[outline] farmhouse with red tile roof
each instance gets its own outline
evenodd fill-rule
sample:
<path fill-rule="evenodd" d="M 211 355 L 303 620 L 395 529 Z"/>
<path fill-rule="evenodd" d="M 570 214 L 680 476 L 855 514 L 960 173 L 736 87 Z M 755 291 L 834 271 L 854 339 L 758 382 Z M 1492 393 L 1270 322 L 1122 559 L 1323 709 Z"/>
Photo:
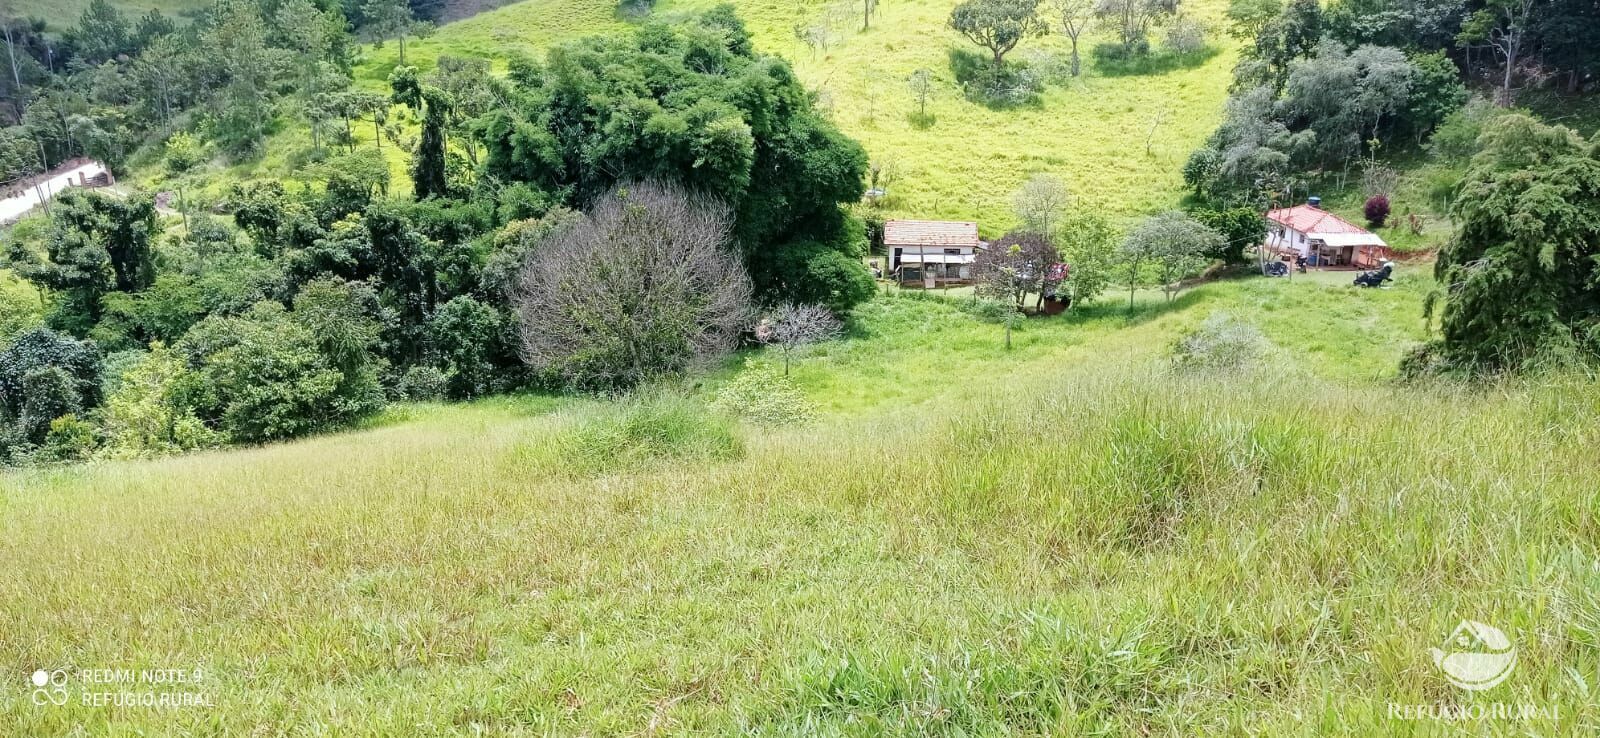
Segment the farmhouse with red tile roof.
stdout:
<path fill-rule="evenodd" d="M 1341 266 L 1361 268 L 1376 268 L 1381 261 L 1390 257 L 1391 249 L 1380 237 L 1321 208 L 1319 203 L 1314 201 L 1307 204 L 1272 210 L 1267 213 L 1270 226 L 1266 244 L 1267 249 L 1279 254 L 1303 257 L 1312 266 Z"/>
<path fill-rule="evenodd" d="M 889 255 L 889 271 L 903 286 L 918 285 L 929 288 L 954 284 L 966 284 L 972 280 L 971 267 L 977 249 L 981 247 L 976 222 L 913 220 L 890 220 L 884 226 L 884 243 Z"/>

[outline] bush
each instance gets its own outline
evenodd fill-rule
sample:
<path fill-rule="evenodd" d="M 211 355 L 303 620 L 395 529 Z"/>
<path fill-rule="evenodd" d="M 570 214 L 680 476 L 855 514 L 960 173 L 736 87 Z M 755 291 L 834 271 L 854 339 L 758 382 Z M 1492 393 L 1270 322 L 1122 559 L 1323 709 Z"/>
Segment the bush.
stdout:
<path fill-rule="evenodd" d="M 367 415 L 383 409 L 384 397 L 380 376 L 388 363 L 373 353 L 381 338 L 383 309 L 373 288 L 365 282 L 349 282 L 326 276 L 307 283 L 295 297 L 292 318 L 314 338 L 316 347 L 329 364 L 341 374 L 335 397 L 334 417 L 351 418 Z"/>
<path fill-rule="evenodd" d="M 1168 27 L 1165 42 L 1165 48 L 1169 53 L 1181 56 L 1197 54 L 1206 50 L 1207 46 L 1207 32 L 1204 24 L 1192 18 L 1186 17 L 1180 17 Z"/>
<path fill-rule="evenodd" d="M 565 436 L 561 455 L 568 464 L 580 470 L 596 471 L 638 464 L 657 459 L 716 461 L 740 458 L 744 453 L 743 443 L 727 419 L 712 413 L 684 398 L 664 396 L 644 399 L 624 407 L 615 407 L 596 416 L 587 417 L 571 434 Z"/>
<path fill-rule="evenodd" d="M 951 50 L 949 55 L 952 73 L 964 94 L 970 101 L 993 108 L 1003 109 L 1036 104 L 1045 86 L 1046 75 L 1030 65 L 1016 61 L 1009 61 L 998 67 L 979 55 L 962 50 Z"/>
<path fill-rule="evenodd" d="M 0 424 L 12 429 L 9 442 L 40 443 L 47 431 L 50 421 L 65 414 L 87 410 L 99 405 L 101 362 L 93 342 L 80 342 L 41 326 L 21 334 L 0 352 Z"/>
<path fill-rule="evenodd" d="M 195 326 L 175 348 L 195 370 L 184 375 L 173 392 L 179 406 L 190 409 L 211 428 L 236 441 L 255 442 L 292 437 L 352 418 L 350 404 L 340 402 L 339 390 L 346 377 L 318 351 L 318 337 L 307 328 L 289 319 L 280 305 L 265 302 L 243 317 L 210 317 Z"/>
<path fill-rule="evenodd" d="M 1181 336 L 1173 347 L 1173 365 L 1179 369 L 1194 370 L 1237 369 L 1253 364 L 1265 354 L 1270 344 L 1257 327 L 1225 313 L 1216 313 L 1207 318 L 1200 327 Z"/>
<path fill-rule="evenodd" d="M 398 398 L 415 402 L 425 402 L 438 401 L 444 397 L 447 389 L 448 379 L 443 371 L 434 366 L 418 365 L 409 368 L 395 385 L 395 393 Z"/>
<path fill-rule="evenodd" d="M 207 160 L 208 155 L 205 142 L 195 135 L 185 132 L 177 132 L 168 139 L 164 147 L 164 156 L 167 168 L 174 173 L 185 173 Z"/>
<path fill-rule="evenodd" d="M 1363 210 L 1368 226 L 1374 228 L 1379 228 L 1384 226 L 1390 213 L 1390 204 L 1387 196 L 1379 194 L 1373 196 L 1366 200 Z"/>
<path fill-rule="evenodd" d="M 715 411 L 737 416 L 761 425 L 775 426 L 801 423 L 812 420 L 816 410 L 789 378 L 771 368 L 762 367 L 741 372 L 719 391 L 711 406 Z"/>

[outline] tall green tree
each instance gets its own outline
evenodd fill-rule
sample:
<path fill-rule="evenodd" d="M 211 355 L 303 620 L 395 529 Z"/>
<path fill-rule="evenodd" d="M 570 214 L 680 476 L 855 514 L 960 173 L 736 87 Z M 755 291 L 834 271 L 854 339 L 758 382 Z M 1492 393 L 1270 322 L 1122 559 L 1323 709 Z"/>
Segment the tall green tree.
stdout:
<path fill-rule="evenodd" d="M 1490 121 L 1480 139 L 1482 145 L 1459 189 L 1452 213 L 1459 229 L 1436 260 L 1435 273 L 1445 292 L 1440 321 L 1441 339 L 1412 358 L 1411 369 L 1434 368 L 1468 372 L 1493 372 L 1519 369 L 1541 361 L 1592 360 L 1600 356 L 1600 229 L 1600 139 L 1584 140 L 1566 127 L 1545 125 L 1525 115 L 1513 114 Z"/>
<path fill-rule="evenodd" d="M 595 38 L 551 50 L 547 65 L 514 64 L 507 103 L 482 118 L 486 174 L 505 182 L 521 183 L 547 201 L 576 208 L 594 200 L 622 180 L 661 180 L 678 183 L 726 202 L 734 214 L 734 236 L 762 300 L 818 302 L 789 292 L 836 296 L 845 307 L 866 296 L 858 287 L 872 282 L 859 260 L 865 249 L 864 226 L 840 209 L 861 199 L 868 159 L 859 145 L 844 136 L 812 107 L 812 99 L 785 61 L 752 51 L 749 37 L 731 9 L 725 8 L 676 24 L 647 23 L 632 34 Z"/>
<path fill-rule="evenodd" d="M 954 8 L 948 21 L 948 25 L 974 43 L 988 50 L 995 69 L 1002 67 L 1005 54 L 1011 51 L 1024 39 L 1047 34 L 1050 26 L 1038 16 L 1039 0 L 967 0 Z"/>
<path fill-rule="evenodd" d="M 88 61 L 95 64 L 112 59 L 130 50 L 130 27 L 126 17 L 107 0 L 92 0 L 80 17 L 78 25 L 71 35 L 79 53 Z"/>

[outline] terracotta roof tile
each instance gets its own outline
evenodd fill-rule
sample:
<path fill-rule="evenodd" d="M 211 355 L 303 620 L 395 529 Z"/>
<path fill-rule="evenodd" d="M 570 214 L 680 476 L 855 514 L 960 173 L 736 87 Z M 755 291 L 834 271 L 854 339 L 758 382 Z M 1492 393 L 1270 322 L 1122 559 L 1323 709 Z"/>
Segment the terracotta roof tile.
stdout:
<path fill-rule="evenodd" d="M 1267 213 L 1267 218 L 1302 233 L 1342 233 L 1367 234 L 1369 231 L 1351 223 L 1328 211 L 1308 205 L 1302 204 L 1295 207 L 1272 210 Z"/>
<path fill-rule="evenodd" d="M 934 221 L 919 220 L 890 220 L 885 224 L 884 243 L 890 246 L 960 246 L 977 247 L 979 243 L 977 224 L 973 222 Z"/>

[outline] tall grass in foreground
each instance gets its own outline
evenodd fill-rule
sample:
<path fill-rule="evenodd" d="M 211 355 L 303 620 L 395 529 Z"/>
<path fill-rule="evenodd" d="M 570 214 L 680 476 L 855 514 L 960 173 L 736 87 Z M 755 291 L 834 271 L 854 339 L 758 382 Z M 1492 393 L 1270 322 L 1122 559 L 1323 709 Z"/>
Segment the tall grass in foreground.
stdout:
<path fill-rule="evenodd" d="M 1444 733 L 1446 725 L 1392 722 L 1386 703 L 1528 702 L 1559 707 L 1557 721 L 1473 723 L 1472 733 L 1574 735 L 1600 730 L 1599 464 L 1600 388 L 1580 378 L 1488 388 L 1338 387 L 1289 368 L 1230 374 L 1176 374 L 1157 361 L 1041 371 L 909 409 L 791 429 L 732 428 L 673 402 L 637 416 L 600 405 L 529 417 L 507 409 L 448 408 L 410 425 L 249 451 L 6 476 L 0 538 L 0 658 L 19 676 L 0 707 L 0 734 L 177 734 L 500 735 L 754 732 L 799 735 L 1111 734 L 1140 735 Z M 204 666 L 217 709 L 35 708 L 20 688 L 25 669 Z M 1516 642 L 1520 663 L 1507 683 L 1477 697 L 1447 685 L 1427 658 L 1462 617 L 1496 624 Z M 657 454 L 650 463 L 572 465 L 568 436 L 672 439 L 662 449 L 743 447 L 744 453 Z"/>

